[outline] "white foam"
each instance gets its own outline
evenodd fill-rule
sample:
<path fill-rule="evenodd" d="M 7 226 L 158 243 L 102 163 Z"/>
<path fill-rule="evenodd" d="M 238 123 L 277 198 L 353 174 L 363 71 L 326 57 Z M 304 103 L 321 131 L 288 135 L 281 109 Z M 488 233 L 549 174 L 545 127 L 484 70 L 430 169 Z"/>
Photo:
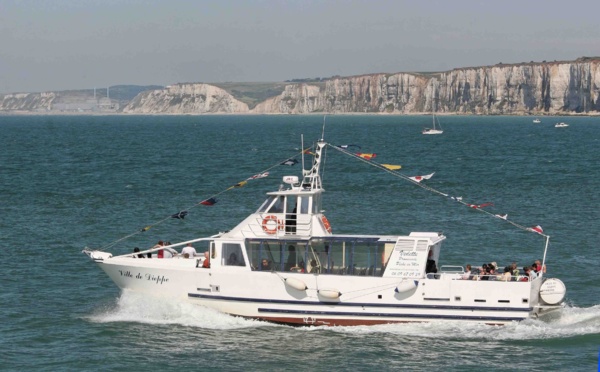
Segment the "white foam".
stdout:
<path fill-rule="evenodd" d="M 92 321 L 101 323 L 108 322 L 135 322 L 149 324 L 174 324 L 211 329 L 235 329 L 264 326 L 271 326 L 271 324 L 263 322 L 230 316 L 209 308 L 187 302 L 149 296 L 135 292 L 123 291 L 112 308 L 100 310 L 88 318 Z"/>

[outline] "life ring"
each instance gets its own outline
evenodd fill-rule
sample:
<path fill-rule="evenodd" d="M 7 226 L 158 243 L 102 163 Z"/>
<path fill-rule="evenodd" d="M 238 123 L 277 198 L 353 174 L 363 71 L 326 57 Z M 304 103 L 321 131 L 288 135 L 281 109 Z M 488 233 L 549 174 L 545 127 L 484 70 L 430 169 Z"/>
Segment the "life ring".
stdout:
<path fill-rule="evenodd" d="M 263 219 L 262 224 L 262 229 L 268 234 L 275 234 L 278 230 L 282 230 L 283 226 L 281 222 L 282 221 L 279 221 L 275 215 L 268 215 Z M 275 223 L 273 227 L 272 221 Z"/>
<path fill-rule="evenodd" d="M 323 215 L 321 216 L 321 220 L 326 231 L 328 231 L 330 234 L 332 231 L 332 229 L 330 224 L 327 218 Z"/>

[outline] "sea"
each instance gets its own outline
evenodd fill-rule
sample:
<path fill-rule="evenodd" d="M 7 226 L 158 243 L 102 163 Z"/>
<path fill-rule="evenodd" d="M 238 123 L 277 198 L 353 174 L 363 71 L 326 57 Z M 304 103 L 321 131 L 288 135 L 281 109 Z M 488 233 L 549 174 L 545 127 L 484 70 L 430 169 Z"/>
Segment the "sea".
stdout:
<path fill-rule="evenodd" d="M 440 116 L 443 135 L 422 136 L 421 129 L 431 125 L 431 116 L 359 115 L 261 116 L 34 116 L 0 116 L 0 224 L 2 289 L 0 293 L 0 371 L 178 371 L 182 370 L 241 371 L 333 370 L 558 371 L 597 371 L 600 348 L 600 117 L 543 117 L 539 125 L 528 116 Z M 384 234 L 407 234 L 413 231 L 433 231 L 445 233 L 439 265 L 481 265 L 487 263 L 529 265 L 544 256 L 545 238 L 493 216 L 506 213 L 508 220 L 523 227 L 540 226 L 550 238 L 546 256 L 547 275 L 561 279 L 567 287 L 566 307 L 549 317 L 500 326 L 450 322 L 415 323 L 349 327 L 292 327 L 233 317 L 196 305 L 120 291 L 81 250 L 105 249 L 115 254 L 130 253 L 135 246 L 150 247 L 160 240 L 175 242 L 227 231 L 259 207 L 268 191 L 276 190 L 285 175 L 300 175 L 304 161 L 298 154 L 321 138 L 333 145 L 351 145 L 349 151 L 376 154 L 372 162 L 402 166 L 399 172 L 409 177 L 434 173 L 423 188 L 329 147 L 323 158 L 324 211 L 335 233 Z M 456 202 L 456 197 L 473 204 L 486 204 L 485 213 Z M 243 187 L 229 188 L 267 170 L 270 176 L 251 180 Z M 212 196 L 218 200 L 212 207 L 197 204 Z M 293 156 L 300 162 L 293 166 L 278 165 Z M 184 219 L 169 218 L 180 211 L 189 211 Z M 560 120 L 570 124 L 566 129 L 553 127 Z M 311 158 L 306 154 L 303 165 L 307 168 Z"/>

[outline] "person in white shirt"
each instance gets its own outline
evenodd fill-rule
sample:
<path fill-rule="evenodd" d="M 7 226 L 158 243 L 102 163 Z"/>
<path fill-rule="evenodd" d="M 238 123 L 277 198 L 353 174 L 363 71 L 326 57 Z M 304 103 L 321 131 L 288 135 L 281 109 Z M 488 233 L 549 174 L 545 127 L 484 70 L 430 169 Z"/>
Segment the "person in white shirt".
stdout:
<path fill-rule="evenodd" d="M 472 268 L 470 264 L 467 264 L 466 266 L 466 270 L 462 275 L 460 279 L 467 280 L 471 279 L 471 270 Z"/>
<path fill-rule="evenodd" d="M 193 258 L 197 253 L 195 249 L 190 242 L 182 249 L 181 254 L 181 255 L 185 257 L 186 258 Z M 187 257 L 186 255 L 187 253 Z"/>

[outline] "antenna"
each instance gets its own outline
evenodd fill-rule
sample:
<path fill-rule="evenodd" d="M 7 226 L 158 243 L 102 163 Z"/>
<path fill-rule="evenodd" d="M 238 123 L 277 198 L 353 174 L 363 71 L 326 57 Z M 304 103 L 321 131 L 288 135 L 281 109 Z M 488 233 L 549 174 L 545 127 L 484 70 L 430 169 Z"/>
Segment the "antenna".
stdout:
<path fill-rule="evenodd" d="M 325 123 L 326 119 L 326 115 L 324 115 L 323 125 L 322 132 L 321 141 L 325 140 L 324 139 Z"/>

